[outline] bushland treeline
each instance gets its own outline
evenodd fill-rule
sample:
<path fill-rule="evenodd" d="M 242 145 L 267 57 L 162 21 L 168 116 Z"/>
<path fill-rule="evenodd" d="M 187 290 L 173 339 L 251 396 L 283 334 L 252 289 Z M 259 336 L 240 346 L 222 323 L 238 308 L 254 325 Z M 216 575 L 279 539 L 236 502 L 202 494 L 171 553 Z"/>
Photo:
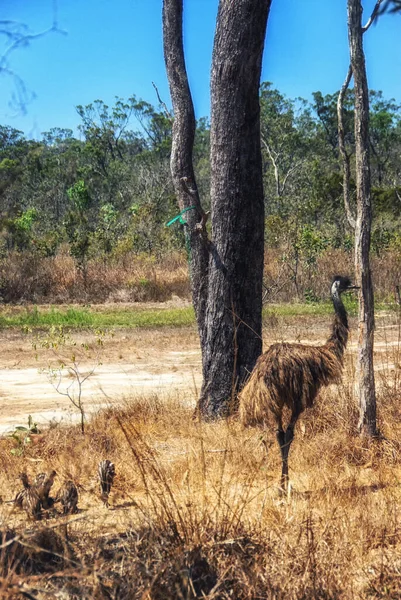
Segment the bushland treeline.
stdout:
<path fill-rule="evenodd" d="M 181 223 L 165 226 L 178 212 L 170 177 L 171 118 L 165 111 L 133 96 L 127 100 L 117 98 L 112 108 L 100 100 L 77 108 L 80 119 L 78 138 L 70 129 L 56 128 L 44 133 L 39 141 L 27 139 L 22 132 L 5 125 L 0 127 L 0 294 L 2 301 L 85 301 L 166 299 L 174 292 L 179 295 L 188 293 L 185 246 Z M 261 85 L 261 142 L 264 160 L 266 269 L 267 300 L 317 300 L 326 293 L 327 278 L 337 270 L 352 270 L 353 232 L 347 221 L 342 200 L 342 178 L 338 147 L 336 106 L 337 94 L 325 95 L 315 92 L 311 102 L 286 97 L 268 83 Z M 400 224 L 401 194 L 401 107 L 392 99 L 386 100 L 381 92 L 371 91 L 370 142 L 372 169 L 374 223 L 372 241 L 372 259 L 377 294 L 382 297 L 392 297 L 401 278 L 401 233 Z M 198 187 L 205 207 L 209 204 L 209 122 L 203 117 L 197 124 L 194 159 Z M 350 89 L 345 102 L 346 149 L 351 158 L 354 153 L 353 116 L 353 93 Z"/>

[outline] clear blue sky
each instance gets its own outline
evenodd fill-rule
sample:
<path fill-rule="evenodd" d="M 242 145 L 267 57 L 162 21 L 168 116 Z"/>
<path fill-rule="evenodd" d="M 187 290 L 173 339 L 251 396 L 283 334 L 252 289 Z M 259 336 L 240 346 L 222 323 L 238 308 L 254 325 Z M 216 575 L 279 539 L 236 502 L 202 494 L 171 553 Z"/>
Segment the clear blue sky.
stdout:
<path fill-rule="evenodd" d="M 170 104 L 162 50 L 161 0 L 58 0 L 58 23 L 67 35 L 53 33 L 35 41 L 27 48 L 20 48 L 11 55 L 11 66 L 37 96 L 28 106 L 26 115 L 16 114 L 8 106 L 13 89 L 11 79 L 1 75 L 0 122 L 22 130 L 28 136 L 39 137 L 41 132 L 57 126 L 75 129 L 79 122 L 74 106 L 100 99 L 111 105 L 115 96 L 126 98 L 133 94 L 155 105 L 157 100 L 151 81 L 156 83 L 164 100 Z M 264 57 L 262 80 L 268 81 L 288 96 L 310 98 L 313 91 L 334 92 L 341 86 L 348 66 L 346 15 L 346 0 L 273 0 L 268 26 Z M 218 0 L 185 0 L 184 30 L 187 64 L 197 117 L 209 115 L 209 78 L 213 38 Z M 381 89 L 387 98 L 393 97 L 401 103 L 401 16 L 387 16 L 366 33 L 365 40 L 369 84 L 372 89 Z M 52 23 L 52 0 L 2 0 L 2 18 L 25 22 L 33 32 L 45 29 Z M 376 0 L 364 0 L 366 22 Z"/>

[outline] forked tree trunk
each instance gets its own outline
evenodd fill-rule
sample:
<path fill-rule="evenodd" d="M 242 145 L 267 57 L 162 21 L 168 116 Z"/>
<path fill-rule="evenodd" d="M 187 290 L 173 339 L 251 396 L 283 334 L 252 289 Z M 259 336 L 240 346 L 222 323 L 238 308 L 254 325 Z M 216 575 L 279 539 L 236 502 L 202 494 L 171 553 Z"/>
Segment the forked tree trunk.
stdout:
<path fill-rule="evenodd" d="M 214 417 L 226 413 L 235 392 L 252 370 L 262 348 L 261 330 L 264 241 L 264 203 L 260 130 L 259 86 L 266 27 L 270 4 L 270 0 L 220 0 L 212 61 L 211 88 L 211 179 L 212 241 L 209 271 L 208 299 L 206 317 L 206 344 L 203 350 L 203 384 L 199 407 L 205 417 Z"/>
<path fill-rule="evenodd" d="M 192 157 L 196 124 L 194 109 L 187 76 L 183 45 L 182 21 L 183 5 L 183 0 L 164 0 L 163 7 L 163 30 L 164 52 L 167 73 L 172 101 L 174 114 L 171 157 L 170 164 L 173 183 L 179 206 L 180 211 L 195 205 L 195 208 L 187 211 L 183 217 L 186 222 L 185 231 L 186 240 L 189 251 L 189 261 L 192 297 L 196 316 L 201 345 L 203 348 L 206 338 L 205 317 L 206 311 L 209 255 L 207 237 L 205 228 L 206 220 L 200 201 L 195 179 Z"/>
<path fill-rule="evenodd" d="M 236 390 L 252 369 L 262 349 L 261 332 L 264 214 L 260 135 L 259 84 L 266 26 L 271 0 L 220 0 L 213 55 L 211 93 L 212 114 L 211 133 L 211 158 L 212 240 L 207 243 L 204 226 L 205 220 L 195 188 L 192 166 L 192 151 L 195 122 L 185 68 L 182 40 L 182 0 L 164 0 L 163 23 L 165 58 L 174 111 L 173 148 L 171 166 L 176 193 L 181 208 L 196 204 L 197 210 L 188 211 L 188 233 L 190 237 L 193 296 L 201 342 L 203 370 L 203 386 L 198 408 L 203 417 L 212 418 L 226 414 Z M 208 265 L 205 257 L 208 251 Z"/>
<path fill-rule="evenodd" d="M 374 330 L 374 299 L 369 258 L 372 216 L 369 147 L 369 97 L 363 45 L 362 9 L 361 0 L 348 0 L 348 30 L 351 65 L 354 79 L 355 99 L 355 127 L 356 161 L 357 213 L 355 232 L 355 266 L 356 282 L 360 287 L 359 310 L 357 375 L 359 392 L 360 412 L 359 428 L 368 435 L 373 436 L 377 434 L 376 423 L 376 401 L 373 356 Z"/>

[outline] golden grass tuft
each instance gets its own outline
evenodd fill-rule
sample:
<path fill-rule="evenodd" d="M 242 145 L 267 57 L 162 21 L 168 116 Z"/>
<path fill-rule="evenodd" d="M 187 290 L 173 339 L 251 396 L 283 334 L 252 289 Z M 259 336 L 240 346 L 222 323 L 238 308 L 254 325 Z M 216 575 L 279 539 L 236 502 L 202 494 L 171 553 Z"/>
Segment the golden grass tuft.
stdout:
<path fill-rule="evenodd" d="M 176 399 L 162 400 L 155 396 L 138 398 L 98 413 L 88 425 L 84 437 L 77 427 L 55 427 L 42 434 L 22 458 L 10 455 L 10 440 L 2 440 L 0 483 L 4 500 L 13 498 L 18 488 L 17 474 L 25 467 L 31 475 L 55 468 L 58 474 L 53 494 L 65 478 L 72 478 L 80 490 L 79 513 L 67 518 L 49 510 L 41 523 L 27 526 L 25 516 L 4 502 L 0 507 L 3 526 L 2 595 L 10 598 L 23 591 L 36 598 L 63 597 L 140 599 L 194 598 L 227 599 L 308 599 L 395 598 L 401 596 L 400 563 L 401 549 L 400 422 L 390 420 L 400 399 L 395 395 L 381 399 L 380 423 L 385 440 L 367 441 L 356 434 L 356 409 L 349 384 L 329 387 L 299 422 L 290 456 L 290 480 L 293 488 L 288 499 L 282 500 L 276 491 L 281 462 L 273 431 L 242 427 L 236 418 L 216 423 L 200 423 L 192 419 L 192 409 Z M 106 457 L 116 464 L 116 479 L 110 495 L 111 510 L 103 508 L 96 475 L 98 462 Z M 54 546 L 38 541 L 20 561 L 9 560 L 14 538 L 33 536 L 35 531 L 46 539 L 54 533 Z M 51 569 L 43 569 L 43 551 L 48 553 Z"/>

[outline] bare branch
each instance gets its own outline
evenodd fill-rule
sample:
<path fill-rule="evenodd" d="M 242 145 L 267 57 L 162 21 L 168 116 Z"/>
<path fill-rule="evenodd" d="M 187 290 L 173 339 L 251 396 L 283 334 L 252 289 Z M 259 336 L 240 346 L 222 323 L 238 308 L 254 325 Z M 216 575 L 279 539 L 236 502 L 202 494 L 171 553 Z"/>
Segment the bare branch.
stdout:
<path fill-rule="evenodd" d="M 277 197 L 281 197 L 280 176 L 278 166 L 276 159 L 279 156 L 276 152 L 274 157 L 273 152 L 273 151 L 270 147 L 263 135 L 262 134 L 261 139 L 262 143 L 265 148 L 272 163 L 274 170 L 274 174 L 276 185 L 276 193 Z"/>
<path fill-rule="evenodd" d="M 365 33 L 370 27 L 379 15 L 379 10 L 383 0 L 377 0 L 377 1 L 369 19 L 367 23 L 363 28 L 362 26 L 362 33 Z"/>
<path fill-rule="evenodd" d="M 164 109 L 167 117 L 171 121 L 173 121 L 173 117 L 167 107 L 167 106 L 160 96 L 159 91 L 155 83 L 152 80 L 152 85 L 154 88 L 156 92 L 157 97 L 160 105 L 163 106 Z"/>
<path fill-rule="evenodd" d="M 284 194 L 285 189 L 287 181 L 290 175 L 306 162 L 303 160 L 301 160 L 296 163 L 290 168 L 288 170 L 285 176 L 284 177 L 283 182 L 281 186 L 281 195 Z"/>
<path fill-rule="evenodd" d="M 28 28 L 25 24 L 10 20 L 0 20 L 0 35 L 5 36 L 9 42 L 3 53 L 0 56 L 0 74 L 7 75 L 13 78 L 16 91 L 12 99 L 11 105 L 14 105 L 19 112 L 26 113 L 26 106 L 35 96 L 33 93 L 28 91 L 23 81 L 11 67 L 9 61 L 11 54 L 19 48 L 26 47 L 33 41 L 45 36 L 53 32 L 60 33 L 66 35 L 66 31 L 62 30 L 58 27 L 57 12 L 57 0 L 53 0 L 53 14 L 52 25 L 46 29 L 36 33 L 30 33 Z"/>

